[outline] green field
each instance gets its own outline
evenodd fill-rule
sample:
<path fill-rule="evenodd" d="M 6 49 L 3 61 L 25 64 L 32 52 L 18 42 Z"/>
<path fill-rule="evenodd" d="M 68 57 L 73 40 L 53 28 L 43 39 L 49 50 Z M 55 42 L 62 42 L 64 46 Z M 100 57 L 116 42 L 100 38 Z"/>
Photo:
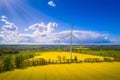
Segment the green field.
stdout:
<path fill-rule="evenodd" d="M 16 69 L 13 71 L 9 71 L 1 73 L 0 74 L 0 80 L 120 80 L 120 62 L 110 62 L 94 63 L 88 63 L 82 62 L 84 63 L 80 63 L 64 64 L 52 64 L 40 66 L 29 67 L 26 69 Z M 54 52 L 45 52 L 38 56 L 34 57 L 34 59 L 36 59 L 40 57 L 42 57 L 46 59 L 50 57 L 50 58 L 54 59 L 58 59 L 56 57 L 59 55 L 64 56 L 62 55 L 69 57 L 69 52 L 60 52 L 62 53 Z M 80 60 L 84 58 L 89 58 L 94 57 L 101 58 L 103 57 L 90 55 L 84 54 L 78 54 L 74 53 L 73 56 L 77 55 Z"/>

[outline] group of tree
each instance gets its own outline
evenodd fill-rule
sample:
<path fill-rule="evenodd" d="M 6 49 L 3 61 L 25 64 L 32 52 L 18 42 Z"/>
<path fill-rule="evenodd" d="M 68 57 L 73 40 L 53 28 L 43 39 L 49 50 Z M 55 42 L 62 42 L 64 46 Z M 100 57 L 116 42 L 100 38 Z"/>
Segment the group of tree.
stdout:
<path fill-rule="evenodd" d="M 101 62 L 103 61 L 98 58 L 86 58 L 85 57 L 84 62 Z"/>
<path fill-rule="evenodd" d="M 60 57 L 62 56 L 58 55 L 57 60 L 53 60 L 49 59 L 48 62 L 50 64 L 58 64 L 71 63 L 77 63 L 78 61 L 77 55 L 76 57 L 75 55 L 73 59 L 66 58 L 66 56 Z"/>
<path fill-rule="evenodd" d="M 8 55 L 1 56 L 0 65 L 0 72 L 9 71 L 13 70 L 17 68 L 18 70 L 18 68 L 21 69 L 26 68 L 30 66 L 35 66 L 42 65 L 46 65 L 47 64 L 46 60 L 42 58 L 35 60 L 34 59 L 31 61 L 25 58 L 26 57 L 21 54 L 15 55 L 10 54 Z"/>
<path fill-rule="evenodd" d="M 44 58 L 40 58 L 38 59 L 26 60 L 25 61 L 25 65 L 28 67 L 33 66 L 37 66 L 49 64 L 48 63 Z"/>
<path fill-rule="evenodd" d="M 120 62 L 120 58 L 116 58 L 104 57 L 103 59 L 95 58 L 86 58 L 85 57 L 84 62 L 117 62 L 115 61 Z"/>
<path fill-rule="evenodd" d="M 15 57 L 12 55 L 6 55 L 2 57 L 1 56 L 2 60 L 0 62 L 0 72 L 9 71 L 10 70 L 14 70 L 16 66 L 15 63 Z"/>
<path fill-rule="evenodd" d="M 25 45 L 4 45 L 0 46 L 0 56 L 3 54 L 16 54 L 20 52 L 21 51 L 32 51 L 36 52 L 43 51 L 58 51 L 58 46 L 46 46 L 48 45 L 44 46 L 30 45 L 29 46 Z M 61 51 L 63 51 L 67 49 L 68 51 L 69 49 L 69 47 L 67 46 L 63 46 L 59 48 L 61 48 Z"/>
<path fill-rule="evenodd" d="M 0 56 L 2 56 L 4 54 L 15 54 L 19 53 L 19 51 L 15 49 L 11 48 L 13 49 L 5 47 L 1 47 L 0 50 Z"/>

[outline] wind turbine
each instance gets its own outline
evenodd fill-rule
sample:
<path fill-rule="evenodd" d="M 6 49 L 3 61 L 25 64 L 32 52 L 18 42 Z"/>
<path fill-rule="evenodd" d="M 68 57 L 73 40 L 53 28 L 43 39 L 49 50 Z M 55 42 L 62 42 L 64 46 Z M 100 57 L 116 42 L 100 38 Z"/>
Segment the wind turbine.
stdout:
<path fill-rule="evenodd" d="M 80 41 L 78 38 L 73 35 L 73 25 L 71 31 L 71 32 L 69 36 L 70 36 L 70 59 L 72 62 L 72 51 L 73 39 L 74 38 Z"/>
<path fill-rule="evenodd" d="M 71 38 L 70 43 L 70 59 L 72 62 L 72 43 L 73 39 L 72 41 L 73 35 L 73 25 L 71 31 L 70 36 L 70 40 Z"/>
<path fill-rule="evenodd" d="M 57 47 L 59 52 L 60 52 L 60 44 L 61 42 L 59 38 L 56 38 L 55 42 L 57 43 Z"/>
<path fill-rule="evenodd" d="M 58 50 L 60 53 L 60 42 L 62 42 L 58 39 L 57 41 L 58 45 Z"/>

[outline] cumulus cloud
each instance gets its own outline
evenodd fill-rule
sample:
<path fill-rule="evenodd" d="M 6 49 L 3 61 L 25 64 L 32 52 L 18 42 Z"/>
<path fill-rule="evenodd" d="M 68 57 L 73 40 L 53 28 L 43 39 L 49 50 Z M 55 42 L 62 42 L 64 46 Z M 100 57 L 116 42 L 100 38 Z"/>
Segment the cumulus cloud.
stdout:
<path fill-rule="evenodd" d="M 8 31 L 2 31 L 0 34 L 0 35 L 2 38 L 2 42 L 5 43 L 14 43 L 12 44 L 16 43 L 19 43 L 19 33 L 18 32 Z"/>
<path fill-rule="evenodd" d="M 27 27 L 25 30 L 24 28 L 24 31 L 28 31 Z"/>
<path fill-rule="evenodd" d="M 8 31 L 16 31 L 18 29 L 16 25 L 15 24 L 8 21 L 6 16 L 2 16 L 1 19 L 1 21 L 5 23 L 2 27 L 3 30 Z"/>
<path fill-rule="evenodd" d="M 1 16 L 2 19 L 6 19 L 7 17 L 3 15 L 4 16 Z"/>
<path fill-rule="evenodd" d="M 15 24 L 8 21 L 7 22 L 7 17 L 3 16 L 2 15 L 2 20 L 0 20 L 6 23 L 2 26 L 2 30 L 4 30 L 0 32 L 0 44 L 19 44 L 23 43 L 30 44 L 58 44 L 60 42 L 62 44 L 70 44 L 70 36 L 71 30 L 68 30 L 59 32 L 55 32 L 56 27 L 57 29 L 58 24 L 55 22 L 50 22 L 46 24 L 43 22 L 34 24 L 23 30 L 33 32 L 28 34 L 27 33 L 23 33 L 25 34 L 19 32 L 18 28 Z M 77 30 L 73 30 L 73 44 L 77 44 L 90 43 L 94 43 L 92 44 L 99 43 L 110 43 L 109 35 L 107 34 L 102 34 L 97 32 L 91 31 Z"/>
<path fill-rule="evenodd" d="M 49 1 L 48 4 L 50 6 L 55 7 L 56 5 L 53 1 Z"/>
<path fill-rule="evenodd" d="M 55 22 L 50 22 L 47 24 L 46 24 L 43 22 L 39 23 L 38 23 L 31 25 L 32 26 L 28 27 L 28 30 L 32 30 L 34 32 L 32 34 L 34 38 L 35 42 L 40 43 L 49 43 L 53 41 L 51 40 L 53 36 L 53 33 L 54 29 L 59 25 Z"/>
<path fill-rule="evenodd" d="M 1 21 L 5 22 L 6 25 L 11 23 L 5 19 L 8 19 L 3 17 L 2 16 Z"/>
<path fill-rule="evenodd" d="M 2 39 L 1 42 L 2 43 L 15 43 L 19 42 L 19 33 L 17 31 L 18 28 L 15 24 L 8 21 L 6 16 L 1 16 L 1 21 L 5 23 L 2 27 L 3 32 L 2 30 L 0 33 L 0 38 Z"/>
<path fill-rule="evenodd" d="M 34 43 L 35 42 L 33 36 L 30 34 L 20 34 L 19 37 L 20 38 L 19 41 L 21 43 L 29 43 L 27 44 L 31 43 Z"/>
<path fill-rule="evenodd" d="M 44 36 L 51 33 L 53 30 L 54 32 L 54 30 L 57 26 L 58 24 L 54 22 L 49 22 L 46 26 L 45 23 L 41 22 L 42 23 L 38 23 L 34 24 L 27 28 L 30 30 L 33 30 L 33 32 L 34 30 L 33 35 L 38 37 L 39 36 Z"/>
<path fill-rule="evenodd" d="M 101 34 L 93 31 L 89 31 L 77 30 L 73 30 L 73 43 L 81 44 L 84 43 L 109 43 L 110 41 L 108 37 L 108 34 Z M 70 36 L 71 38 L 70 33 L 72 31 L 69 30 L 67 31 L 63 31 L 56 34 L 56 36 L 58 36 L 61 40 L 62 41 L 65 43 L 69 43 L 70 41 Z"/>
<path fill-rule="evenodd" d="M 36 30 L 43 31 L 47 29 L 46 25 L 42 22 L 41 23 L 37 23 L 32 25 L 27 29 L 31 30 Z"/>
<path fill-rule="evenodd" d="M 9 24 L 3 25 L 2 28 L 3 30 L 8 31 L 16 31 L 17 30 L 17 26 L 13 23 L 11 23 Z"/>

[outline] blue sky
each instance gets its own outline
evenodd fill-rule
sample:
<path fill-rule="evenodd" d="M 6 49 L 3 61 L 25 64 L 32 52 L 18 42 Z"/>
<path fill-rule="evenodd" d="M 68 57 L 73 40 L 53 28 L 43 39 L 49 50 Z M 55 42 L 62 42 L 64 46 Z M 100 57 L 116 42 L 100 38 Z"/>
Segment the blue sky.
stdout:
<path fill-rule="evenodd" d="M 119 33 L 120 27 L 120 1 L 118 0 L 0 0 L 0 14 L 1 18 L 0 27 L 0 44 L 51 44 L 58 44 L 59 40 L 62 44 L 69 44 L 70 40 L 69 34 L 70 34 L 71 27 L 73 26 L 73 35 L 80 40 L 73 39 L 73 43 L 76 44 L 114 44 L 112 45 L 120 44 L 120 31 Z"/>

